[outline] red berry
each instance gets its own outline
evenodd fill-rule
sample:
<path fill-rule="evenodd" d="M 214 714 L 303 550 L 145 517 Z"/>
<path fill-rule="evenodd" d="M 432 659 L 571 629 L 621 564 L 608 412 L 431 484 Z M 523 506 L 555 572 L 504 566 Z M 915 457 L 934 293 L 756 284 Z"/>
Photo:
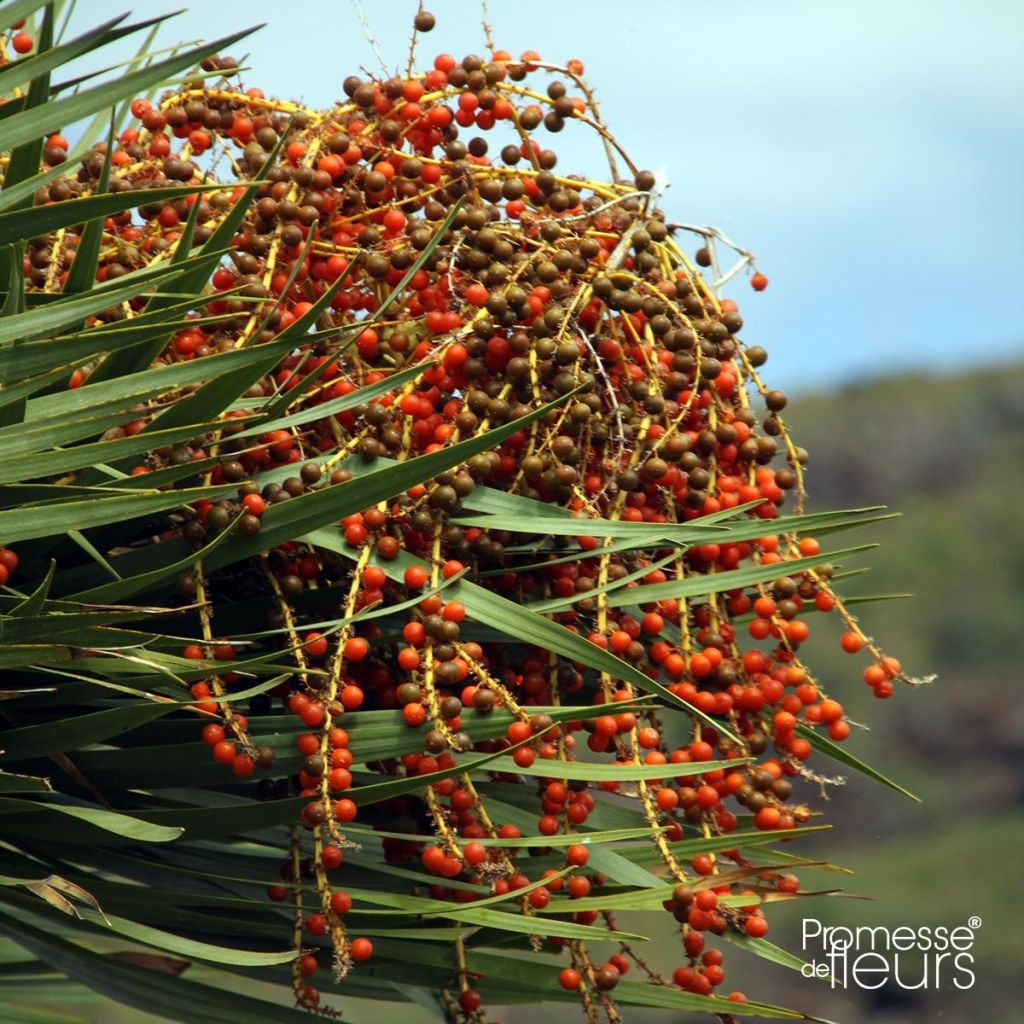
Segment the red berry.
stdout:
<path fill-rule="evenodd" d="M 323 657 L 327 652 L 329 644 L 327 638 L 318 632 L 311 632 L 306 635 L 304 639 L 304 649 L 309 656 L 316 658 Z"/>
<path fill-rule="evenodd" d="M 567 967 L 562 970 L 559 975 L 559 983 L 563 989 L 574 991 L 580 987 L 581 979 L 579 972 L 572 968 Z"/>
<path fill-rule="evenodd" d="M 568 847 L 566 851 L 566 860 L 567 864 L 578 867 L 585 865 L 589 859 L 589 852 L 585 846 L 581 844 L 575 844 Z"/>
<path fill-rule="evenodd" d="M 309 914 L 305 919 L 304 924 L 305 930 L 311 934 L 316 936 L 323 935 L 327 929 L 327 919 L 323 914 L 319 913 Z"/>
<path fill-rule="evenodd" d="M 375 566 L 370 566 L 364 570 L 362 580 L 364 587 L 371 590 L 380 590 L 386 583 L 387 577 L 383 570 Z"/>
<path fill-rule="evenodd" d="M 863 642 L 861 638 L 857 633 L 851 631 L 843 634 L 840 641 L 841 646 L 844 651 L 848 653 L 856 653 L 863 647 Z"/>
<path fill-rule="evenodd" d="M 324 715 L 324 710 L 321 705 L 310 702 L 303 707 L 300 712 L 300 716 L 304 724 L 311 728 L 317 726 L 323 721 Z"/>
<path fill-rule="evenodd" d="M 342 690 L 340 696 L 342 704 L 347 711 L 355 710 L 363 703 L 364 697 L 364 692 L 359 686 L 352 684 L 348 684 Z"/>
<path fill-rule="evenodd" d="M 344 648 L 344 655 L 347 661 L 360 661 L 364 659 L 369 651 L 369 645 L 366 639 L 361 637 L 352 637 L 346 641 Z"/>
<path fill-rule="evenodd" d="M 550 892 L 545 885 L 531 891 L 528 896 L 528 900 L 531 906 L 535 909 L 544 909 L 549 905 L 551 897 Z"/>
<path fill-rule="evenodd" d="M 418 702 L 412 702 L 405 705 L 402 710 L 403 718 L 406 724 L 412 727 L 417 727 L 423 724 L 426 719 L 426 710 L 423 704 Z"/>
<path fill-rule="evenodd" d="M 258 517 L 262 515 L 266 507 L 266 502 L 259 494 L 248 494 L 242 499 L 242 503 L 250 514 Z"/>
<path fill-rule="evenodd" d="M 216 743 L 213 747 L 213 756 L 216 761 L 222 764 L 227 764 L 232 763 L 236 755 L 235 742 L 228 740 L 223 740 Z"/>
<path fill-rule="evenodd" d="M 345 798 L 335 802 L 333 810 L 335 818 L 341 823 L 347 823 L 352 821 L 356 817 L 357 809 L 356 804 L 350 799 Z"/>
<path fill-rule="evenodd" d="M 295 745 L 298 752 L 304 756 L 309 756 L 318 752 L 320 747 L 320 742 L 319 738 L 311 733 L 302 733 L 295 739 Z M 303 707 L 308 706 L 304 704 Z"/>
<path fill-rule="evenodd" d="M 413 590 L 419 590 L 423 588 L 427 581 L 427 573 L 422 567 L 416 566 L 410 566 L 405 570 L 404 579 L 406 586 Z"/>
<path fill-rule="evenodd" d="M 718 901 L 718 897 L 716 893 L 709 889 L 705 889 L 698 893 L 695 899 L 696 905 L 703 911 L 710 911 L 717 907 Z"/>
<path fill-rule="evenodd" d="M 480 842 L 471 842 L 466 845 L 463 851 L 463 856 L 468 865 L 475 866 L 481 864 L 486 858 L 486 849 Z"/>
<path fill-rule="evenodd" d="M 468 989 L 460 993 L 459 1000 L 459 1004 L 462 1010 L 467 1013 L 472 1013 L 478 1010 L 481 1004 L 481 997 L 479 993 L 472 989 Z"/>
<path fill-rule="evenodd" d="M 224 740 L 225 736 L 224 730 L 222 726 L 216 723 L 211 722 L 204 726 L 201 734 L 203 742 L 212 747 Z"/>

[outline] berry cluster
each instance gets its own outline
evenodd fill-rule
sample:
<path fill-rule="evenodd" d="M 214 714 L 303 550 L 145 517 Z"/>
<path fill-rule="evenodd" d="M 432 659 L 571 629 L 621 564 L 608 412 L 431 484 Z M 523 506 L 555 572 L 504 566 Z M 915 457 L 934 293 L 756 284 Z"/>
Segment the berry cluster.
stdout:
<path fill-rule="evenodd" d="M 787 396 L 761 382 L 765 349 L 744 343 L 737 303 L 719 297 L 718 233 L 701 229 L 692 260 L 656 203 L 655 176 L 634 166 L 601 120 L 577 60 L 562 66 L 497 50 L 488 57 L 439 55 L 428 70 L 380 80 L 350 76 L 337 106 L 318 112 L 240 85 L 233 59 L 208 59 L 209 78 L 131 108 L 135 124 L 38 193 L 39 205 L 91 194 L 109 164 L 110 190 L 138 192 L 137 209 L 107 219 L 99 282 L 166 260 L 184 239 L 201 246 L 259 181 L 203 306 L 190 311 L 155 363 L 180 363 L 294 338 L 244 395 L 253 405 L 273 395 L 289 398 L 290 425 L 254 434 L 244 429 L 245 401 L 226 413 L 217 432 L 153 451 L 133 471 L 139 475 L 195 464 L 207 483 L 238 485 L 238 494 L 167 518 L 165 538 L 182 536 L 199 551 L 223 533 L 257 539 L 274 511 L 388 465 L 432 455 L 516 421 L 499 443 L 341 521 L 329 540 L 294 537 L 224 570 L 205 572 L 201 560 L 177 581 L 181 596 L 198 609 L 203 636 L 183 651 L 189 660 L 232 663 L 191 687 L 212 759 L 243 779 L 258 771 L 263 798 L 306 798 L 270 899 L 299 908 L 293 983 L 300 1004 L 319 1008 L 317 945 L 330 948 L 336 978 L 373 954 L 370 939 L 350 935 L 344 922 L 353 902 L 343 886 L 348 824 L 383 828 L 386 859 L 416 872 L 431 898 L 460 904 L 503 893 L 545 933 L 548 922 L 573 921 L 615 938 L 614 918 L 599 905 L 605 876 L 588 868 L 587 824 L 611 793 L 639 808 L 670 886 L 663 906 L 678 924 L 683 958 L 673 983 L 703 996 L 724 986 L 723 954 L 705 941 L 732 928 L 756 939 L 768 931 L 762 904 L 798 892 L 796 877 L 752 865 L 728 837 L 737 829 L 792 830 L 812 816 L 794 788 L 809 772 L 813 727 L 842 742 L 851 727 L 800 656 L 818 612 L 842 619 L 842 649 L 870 655 L 864 680 L 884 698 L 902 670 L 864 635 L 832 585 L 833 570 L 814 539 L 778 517 L 786 504 L 801 512 L 806 453 L 791 440 L 783 418 Z M 292 660 L 295 676 L 239 711 L 229 698 L 248 648 L 216 634 L 210 611 L 238 600 L 263 602 L 268 631 L 256 643 Z M 365 810 L 349 794 L 361 755 L 346 726 L 366 710 L 395 710 L 405 749 L 376 767 L 398 778 L 425 777 L 418 789 Z M 593 1018 L 636 959 L 630 946 L 596 963 L 584 941 L 553 933 L 571 961 L 557 977 Z M 533 867 L 520 827 L 494 818 L 484 787 L 459 765 L 488 754 L 490 777 L 536 790 L 534 848 L 555 853 L 560 866 Z M 480 610 L 480 593 L 510 600 L 610 658 L 596 662 L 506 634 Z M 607 150 L 612 173 L 600 181 L 565 172 L 545 139 L 576 121 L 591 127 Z M 23 272 L 36 290 L 60 290 L 81 237 L 72 229 L 29 241 Z M 281 749 L 259 741 L 259 716 L 278 706 L 294 716 L 290 775 L 273 777 Z M 464 968 L 445 998 L 453 1019 L 480 1020 L 481 994 Z M 224 188 L 148 203 L 149 189 L 207 181 L 216 174 Z M 731 524 L 700 542 L 674 543 L 686 525 Z M 142 431 L 156 413 L 146 407 L 107 437 Z M 67 159 L 67 139 L 50 136 L 43 157 L 53 167 Z M 680 861 L 677 843 L 703 836 L 709 850 Z M 595 781 L 571 766 L 595 762 L 618 769 Z M 768 283 L 737 250 L 755 292 Z M 131 315 L 138 303 L 106 311 L 100 321 Z M 12 552 L 0 550 L 3 577 L 18 564 Z M 72 388 L 89 380 L 89 367 L 74 371 Z"/>

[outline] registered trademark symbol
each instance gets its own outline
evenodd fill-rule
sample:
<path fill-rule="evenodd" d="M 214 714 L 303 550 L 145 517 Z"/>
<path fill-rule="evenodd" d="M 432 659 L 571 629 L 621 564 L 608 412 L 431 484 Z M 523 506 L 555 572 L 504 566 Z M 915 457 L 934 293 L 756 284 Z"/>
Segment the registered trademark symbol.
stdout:
<path fill-rule="evenodd" d="M 975 915 L 968 918 L 968 926 L 972 929 L 977 929 L 982 925 L 982 920 L 979 916 Z"/>

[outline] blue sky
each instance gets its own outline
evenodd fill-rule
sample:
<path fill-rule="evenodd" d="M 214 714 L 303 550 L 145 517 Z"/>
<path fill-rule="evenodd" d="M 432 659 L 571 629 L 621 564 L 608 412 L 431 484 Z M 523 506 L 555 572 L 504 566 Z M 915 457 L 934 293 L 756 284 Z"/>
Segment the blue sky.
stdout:
<path fill-rule="evenodd" d="M 803 391 L 875 374 L 988 365 L 1024 357 L 1024 190 L 1024 5 L 1000 0 L 847 3 L 657 0 L 634 4 L 601 0 L 563 5 L 542 0 L 489 0 L 495 43 L 515 53 L 531 47 L 549 60 L 581 59 L 610 126 L 640 167 L 666 168 L 672 185 L 661 203 L 672 220 L 717 226 L 754 253 L 771 286 L 759 296 L 740 278 L 730 289 L 746 318 L 745 340 L 769 348 L 771 382 Z M 340 97 L 343 77 L 361 67 L 380 70 L 351 2 L 311 6 L 265 1 L 186 4 L 192 8 L 166 24 L 161 41 L 215 37 L 264 20 L 268 25 L 234 51 L 249 54 L 247 81 L 271 93 L 325 106 Z M 427 0 L 438 26 L 420 41 L 420 60 L 485 50 L 476 0 Z M 366 16 L 390 67 L 404 66 L 415 0 L 366 0 Z M 584 128 L 572 126 L 553 139 L 564 171 L 602 172 L 601 156 Z M 116 1 L 80 0 L 71 27 L 83 29 L 120 9 Z M 181 0 L 132 0 L 136 18 L 180 7 Z"/>

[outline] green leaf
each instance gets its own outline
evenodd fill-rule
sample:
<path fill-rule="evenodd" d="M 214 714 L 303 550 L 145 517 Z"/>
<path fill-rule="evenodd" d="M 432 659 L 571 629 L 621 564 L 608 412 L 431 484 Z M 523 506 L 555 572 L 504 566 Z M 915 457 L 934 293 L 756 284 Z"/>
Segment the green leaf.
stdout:
<path fill-rule="evenodd" d="M 198 739 L 198 726 L 194 720 L 164 719 L 159 723 L 159 735 L 151 736 L 144 725 L 137 734 L 139 743 L 148 745 L 115 749 L 79 751 L 75 760 L 87 777 L 106 791 L 123 787 L 123 781 L 130 776 L 134 785 L 149 789 L 203 785 L 209 778 L 209 765 L 205 757 L 197 756 L 204 750 Z M 361 711 L 346 723 L 354 748 L 365 758 L 374 760 L 400 756 L 419 744 L 418 734 L 406 728 L 400 712 Z M 255 720 L 252 727 L 254 743 L 270 745 L 276 751 L 279 770 L 297 769 L 299 762 L 289 730 L 291 723 L 285 717 L 269 716 Z M 462 724 L 465 730 L 475 741 L 503 735 L 512 717 L 497 711 L 485 716 L 469 715 Z M 530 709 L 550 713 L 555 720 L 581 719 L 596 716 L 602 709 L 596 706 L 576 709 Z M 126 680 L 124 684 L 137 687 L 152 685 L 152 679 Z M 238 810 L 238 822 L 244 827 L 249 805 L 244 803 Z M 208 669 L 178 673 L 186 678 L 201 678 Z M 523 824 L 531 831 L 537 819 L 534 814 Z M 78 659 L 77 666 L 89 659 Z"/>
<path fill-rule="evenodd" d="M 24 281 L 19 264 L 20 246 L 10 245 L 0 252 L 0 270 L 6 270 L 7 280 L 3 306 L 0 310 L 0 317 L 4 318 L 22 312 L 24 308 Z"/>
<path fill-rule="evenodd" d="M 257 967 L 288 963 L 295 959 L 295 951 L 291 949 L 277 952 L 263 952 L 211 944 L 194 940 L 114 915 L 107 915 L 107 923 L 110 931 L 160 950 L 212 963 L 246 967 Z M 84 912 L 83 917 L 98 924 L 104 921 L 99 914 Z"/>
<path fill-rule="evenodd" d="M 186 259 L 192 247 L 201 207 L 197 194 L 196 200 L 191 203 L 185 223 L 178 238 L 174 244 L 174 249 L 171 259 L 171 263 L 179 263 Z"/>
<path fill-rule="evenodd" d="M 912 593 L 887 593 L 883 594 L 857 595 L 850 597 L 845 597 L 844 602 L 847 606 L 870 603 L 874 603 L 910 599 L 916 596 Z"/>
<path fill-rule="evenodd" d="M 79 388 L 42 396 L 29 401 L 26 418 L 30 420 L 58 415 L 64 416 L 91 408 L 103 407 L 112 402 L 130 404 L 168 393 L 263 360 L 271 350 L 281 357 L 292 347 L 291 343 L 280 344 L 274 341 L 253 349 L 233 350 L 183 362 L 154 367 L 140 372 L 101 382 L 88 382 Z M 133 319 L 132 324 L 145 319 L 149 329 L 159 333 L 176 319 L 176 308 L 161 311 L 160 326 L 153 327 L 153 318 L 158 314 L 143 314 Z M 77 337 L 94 339 L 96 352 L 106 350 L 106 339 L 95 332 Z M 180 309 L 193 305 L 191 301 Z"/>
<path fill-rule="evenodd" d="M 48 605 L 41 614 L 34 616 L 24 615 L 7 617 L 0 624 L 0 631 L 5 642 L 12 643 L 34 639 L 43 630 L 48 630 L 51 639 L 61 638 L 66 643 L 81 630 L 137 620 L 153 613 L 141 608 L 129 608 L 104 610 L 70 611 L 63 605 Z M 135 633 L 138 639 L 153 638 L 153 634 Z"/>
<path fill-rule="evenodd" d="M 803 1013 L 757 1002 L 738 1003 L 719 997 L 700 996 L 684 992 L 672 986 L 661 986 L 643 982 L 623 980 L 615 988 L 616 1001 L 623 1005 L 641 1006 L 675 1010 L 686 1010 L 702 1013 L 717 1013 L 735 1017 L 744 1016 L 807 1020 Z"/>
<path fill-rule="evenodd" d="M 630 538 L 656 546 L 659 541 L 683 544 L 727 542 L 728 534 L 723 526 L 698 527 L 690 524 L 677 525 L 669 523 L 655 524 L 650 523 L 581 518 L 544 517 L 538 520 L 533 518 L 524 519 L 521 514 L 505 515 L 460 516 L 456 521 L 460 526 L 517 533 L 575 537 L 582 536 L 619 538 Z M 601 554 L 599 549 L 591 557 Z M 763 526 L 760 533 L 766 532 Z"/>
<path fill-rule="evenodd" d="M 72 751 L 89 744 L 105 741 L 178 709 L 174 704 L 150 703 L 124 706 L 0 731 L 0 762 L 19 761 L 60 752 Z"/>
<path fill-rule="evenodd" d="M 123 423 L 129 414 L 123 403 L 118 402 L 108 411 L 95 410 L 83 416 L 73 417 L 57 417 L 28 424 L 12 425 L 0 429 L 0 452 L 4 458 L 12 458 L 22 455 L 36 453 L 98 435 L 105 430 Z"/>
<path fill-rule="evenodd" d="M 498 930 L 547 937 L 559 937 L 589 940 L 608 940 L 609 932 L 603 928 L 549 918 L 540 919 L 502 911 L 485 909 L 471 910 L 453 910 L 442 915 L 447 919 L 480 927 L 493 928 Z M 613 934 L 624 941 L 647 941 L 645 936 L 623 931 Z"/>
<path fill-rule="evenodd" d="M 726 510 L 682 524 L 637 522 L 579 517 L 559 517 L 552 523 L 546 518 L 538 525 L 532 517 L 524 519 L 525 506 L 502 513 L 459 517 L 457 521 L 464 526 L 529 534 L 538 533 L 555 536 L 630 537 L 643 540 L 653 544 L 659 540 L 681 544 L 731 543 L 757 538 L 769 533 L 804 533 L 824 527 L 875 521 L 864 516 L 878 511 L 878 507 L 786 517 L 773 520 L 747 519 L 730 523 L 723 522 L 758 504 L 753 502 L 744 506 Z M 532 505 L 542 504 L 531 500 Z"/>
<path fill-rule="evenodd" d="M 9 793 L 38 792 L 48 792 L 52 790 L 48 780 L 44 778 L 10 773 L 0 770 L 0 794 Z"/>
<path fill-rule="evenodd" d="M 761 958 L 799 972 L 805 966 L 805 961 L 781 947 L 763 938 L 756 939 L 728 928 L 721 936 L 730 942 Z"/>
<path fill-rule="evenodd" d="M 0 533 L 7 543 L 62 534 L 70 518 L 81 529 L 118 522 L 179 507 L 191 502 L 203 499 L 211 500 L 236 492 L 236 486 L 223 486 L 186 489 L 177 491 L 121 495 L 99 500 L 69 502 L 50 507 L 25 507 L 0 511 Z"/>
<path fill-rule="evenodd" d="M 210 839 L 245 833 L 294 822 L 310 798 L 299 797 L 258 802 L 251 800 L 209 807 L 146 808 L 133 811 L 137 817 L 157 826 L 170 828 L 177 832 L 184 831 L 190 841 Z"/>
<path fill-rule="evenodd" d="M 592 870 L 599 872 L 624 885 L 644 887 L 649 887 L 655 879 L 648 870 L 635 864 L 621 851 L 600 847 L 592 849 L 588 864 Z"/>
<path fill-rule="evenodd" d="M 23 601 L 10 610 L 12 615 L 38 615 L 42 610 L 51 587 L 56 568 L 56 562 L 51 559 L 49 567 L 36 589 Z M 0 637 L 2 637 L 2 625 L 0 625 Z"/>
<path fill-rule="evenodd" d="M 154 289 L 155 285 L 169 282 L 181 270 L 168 265 L 158 272 L 120 287 L 108 290 L 95 289 L 78 298 L 62 300 L 12 316 L 6 317 L 0 322 L 0 345 L 9 346 L 13 342 L 23 342 L 51 336 L 63 328 L 93 314 Z M 54 342 L 49 340 L 31 345 L 4 348 L 0 353 L 0 381 L 5 381 L 19 374 L 25 376 L 52 368 L 55 351 Z M 99 344 L 97 348 L 85 351 L 102 351 L 105 340 L 98 331 L 88 333 L 76 340 Z M 82 352 L 83 345 L 62 345 L 61 356 L 66 360 L 77 359 Z M 42 360 L 31 361 L 25 357 L 30 353 L 44 353 Z"/>
<path fill-rule="evenodd" d="M 97 828 L 136 842 L 160 843 L 172 841 L 183 833 L 181 828 L 156 824 L 121 813 L 90 806 L 52 802 L 45 803 L 9 797 L 0 797 L 0 816 L 56 813 L 73 817 Z M 9 834 L 11 827 L 9 823 L 5 827 Z"/>
<path fill-rule="evenodd" d="M 554 652 L 611 677 L 631 684 L 644 693 L 656 694 L 669 704 L 682 709 L 717 729 L 721 734 L 736 739 L 722 722 L 713 719 L 676 696 L 669 690 L 614 654 L 591 643 L 583 637 L 521 605 L 461 579 L 451 595 L 462 602 L 471 618 L 522 642 Z"/>
<path fill-rule="evenodd" d="M 0 438 L 0 483 L 17 482 L 62 474 L 90 466 L 102 461 L 117 460 L 144 453 L 162 445 L 176 444 L 197 436 L 213 428 L 216 424 L 193 424 L 150 434 L 140 434 L 48 452 L 33 451 L 19 456 L 8 456 Z M 45 441 L 49 431 L 44 431 L 41 440 Z"/>
<path fill-rule="evenodd" d="M 264 421 L 233 436 L 237 439 L 304 424 L 341 413 L 393 391 L 419 376 L 433 365 L 431 360 L 402 369 L 376 383 L 366 385 L 338 398 L 277 418 Z"/>
<path fill-rule="evenodd" d="M 208 543 L 198 550 L 190 550 L 182 557 L 153 570 L 129 577 L 122 577 L 116 581 L 102 584 L 74 595 L 78 600 L 96 603 L 117 601 L 127 596 L 142 592 L 164 581 L 170 580 L 187 571 L 198 561 L 205 559 L 222 544 L 236 540 L 230 528 L 214 536 Z"/>
<path fill-rule="evenodd" d="M 663 583 L 648 584 L 621 592 L 614 592 L 606 599 L 609 607 L 629 606 L 666 599 L 679 599 L 706 595 L 744 588 L 771 581 L 783 575 L 791 575 L 853 555 L 874 549 L 878 545 L 870 544 L 833 552 L 792 559 L 766 565 L 760 564 L 723 572 L 693 575 L 680 580 L 670 580 Z"/>
<path fill-rule="evenodd" d="M 18 313 L 24 308 L 26 289 L 21 277 L 21 266 L 28 236 L 22 235 L 10 240 L 16 244 L 0 249 L 0 278 L 7 277 L 10 281 L 3 311 L 4 316 Z M 4 174 L 4 185 L 16 186 L 20 182 L 33 176 L 38 169 L 43 150 L 43 138 L 37 138 L 21 143 L 9 153 Z M 24 112 L 30 115 L 47 103 L 50 93 L 50 74 L 46 70 L 31 81 L 25 94 L 18 98 Z M 40 52 L 44 53 L 52 46 L 53 38 L 54 6 L 48 4 L 43 11 L 41 26 L 37 27 L 36 43 Z M 2 422 L 18 423 L 24 416 L 24 399 L 17 403 L 6 405 L 2 415 Z M 28 204 L 32 201 L 27 198 L 21 202 Z"/>
<path fill-rule="evenodd" d="M 66 647 L 42 644 L 33 644 L 0 649 L 0 668 L 9 669 L 71 660 L 71 651 Z"/>
<path fill-rule="evenodd" d="M 184 1024 L 224 1024 L 231 1021 L 252 1020 L 267 1024 L 308 1024 L 309 1014 L 216 987 L 198 984 L 183 978 L 171 977 L 97 954 L 12 917 L 0 908 L 0 931 L 19 945 L 90 989 L 147 1013 L 158 1007 L 160 1013 Z"/>
<path fill-rule="evenodd" d="M 607 763 L 539 759 L 528 767 L 512 766 L 509 770 L 521 775 L 546 778 L 593 781 L 630 781 L 660 779 L 670 779 L 682 774 L 692 775 L 737 766 L 749 760 L 711 761 L 681 765 L 663 764 L 659 765 Z M 492 770 L 501 770 L 500 765 Z"/>
<path fill-rule="evenodd" d="M 570 845 L 581 844 L 588 846 L 637 839 L 649 839 L 651 835 L 650 826 L 581 833 L 561 833 L 551 836 L 523 836 L 509 839 L 485 837 L 475 841 L 486 847 L 494 847 L 514 849 L 527 848 L 563 848 Z M 423 842 L 422 834 L 405 833 L 347 825 L 344 830 L 347 837 L 355 837 L 364 836 L 368 839 L 379 838 L 394 838 L 412 842 Z"/>
<path fill-rule="evenodd" d="M 921 798 L 885 776 L 850 753 L 845 748 L 811 728 L 803 724 L 798 724 L 797 733 L 806 739 L 814 749 L 835 761 L 858 772 L 919 803 Z"/>
<path fill-rule="evenodd" d="M 20 999 L 33 998 L 34 988 L 19 995 L 11 994 L 12 1002 L 8 1003 L 0 1003 L 0 1024 L 94 1024 L 85 1018 L 76 1016 L 72 1017 L 60 1012 L 22 1005 Z"/>
<path fill-rule="evenodd" d="M 143 344 L 160 331 L 151 324 L 138 322 L 143 319 L 140 315 L 129 321 L 130 326 L 108 330 L 93 328 L 74 336 L 30 342 L 16 346 L 13 350 L 0 350 L 0 371 L 8 380 L 19 380 L 39 373 L 64 358 L 64 371 L 69 377 L 72 368 L 104 352 L 114 352 Z M 226 316 L 204 318 L 207 324 L 224 320 Z M 90 289 L 89 296 L 96 296 L 100 289 Z"/>
<path fill-rule="evenodd" d="M 97 194 L 6 213 L 0 213 L 0 244 L 24 238 L 30 232 L 38 236 L 75 225 L 92 222 L 98 219 L 102 228 L 102 219 L 142 205 L 164 203 L 198 193 L 224 189 L 222 185 L 216 184 L 169 186 L 144 190 Z"/>
<path fill-rule="evenodd" d="M 65 536 L 70 540 L 91 558 L 97 564 L 116 580 L 120 579 L 119 575 L 109 562 L 91 542 L 78 529 L 69 529 Z"/>
<path fill-rule="evenodd" d="M 403 778 L 391 778 L 385 781 L 350 789 L 346 795 L 359 806 L 365 806 L 398 797 L 410 792 L 415 792 L 453 775 L 473 772 L 481 769 L 503 755 L 529 742 L 529 738 L 522 743 L 516 744 L 501 751 L 469 758 L 459 761 L 451 769 L 443 769 L 430 773 Z"/>
<path fill-rule="evenodd" d="M 556 598 L 535 602 L 528 602 L 525 606 L 536 612 L 549 614 L 553 612 L 566 610 L 583 600 L 592 600 L 600 595 L 627 588 L 630 584 L 642 579 L 650 573 L 663 568 L 673 561 L 678 560 L 678 553 L 670 553 L 669 555 L 648 564 L 644 564 L 639 568 L 617 580 L 611 580 L 604 584 L 598 585 L 587 591 L 583 591 L 566 598 Z"/>

